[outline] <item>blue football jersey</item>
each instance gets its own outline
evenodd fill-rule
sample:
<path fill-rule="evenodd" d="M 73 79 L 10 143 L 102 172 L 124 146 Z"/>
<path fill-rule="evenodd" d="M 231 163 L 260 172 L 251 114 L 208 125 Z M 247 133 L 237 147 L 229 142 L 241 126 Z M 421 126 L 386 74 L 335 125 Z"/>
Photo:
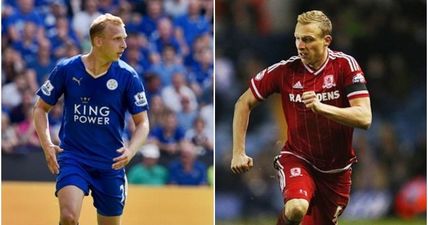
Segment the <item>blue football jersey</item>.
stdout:
<path fill-rule="evenodd" d="M 60 97 L 64 95 L 64 110 L 61 128 L 59 133 L 60 147 L 65 150 L 59 154 L 59 159 L 70 157 L 75 158 L 88 165 L 103 169 L 111 168 L 114 158 L 121 155 L 115 151 L 124 146 L 122 135 L 124 128 L 126 111 L 135 114 L 148 110 L 148 104 L 142 82 L 135 70 L 122 60 L 115 61 L 111 65 L 106 74 L 96 78 L 92 77 L 86 70 L 80 54 L 76 56 L 60 61 L 53 70 L 48 79 L 36 93 L 49 105 L 55 105 Z"/>

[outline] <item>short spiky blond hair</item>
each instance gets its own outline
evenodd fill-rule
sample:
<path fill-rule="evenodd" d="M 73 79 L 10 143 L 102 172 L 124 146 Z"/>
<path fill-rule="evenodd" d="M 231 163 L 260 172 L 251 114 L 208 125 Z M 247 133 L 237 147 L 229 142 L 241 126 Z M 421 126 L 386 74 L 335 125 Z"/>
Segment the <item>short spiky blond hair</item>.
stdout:
<path fill-rule="evenodd" d="M 115 16 L 109 13 L 107 13 L 97 17 L 92 23 L 90 27 L 89 33 L 91 41 L 92 43 L 94 38 L 94 37 L 99 35 L 103 33 L 104 30 L 108 23 L 113 23 L 111 24 L 118 25 L 125 26 L 125 25 L 120 17 Z"/>
<path fill-rule="evenodd" d="M 332 29 L 332 24 L 330 20 L 322 11 L 316 10 L 311 10 L 313 11 L 308 11 L 303 13 L 298 16 L 297 21 L 299 23 L 303 25 L 309 24 L 312 23 L 318 23 L 322 33 L 322 36 L 329 35 L 331 35 Z"/>

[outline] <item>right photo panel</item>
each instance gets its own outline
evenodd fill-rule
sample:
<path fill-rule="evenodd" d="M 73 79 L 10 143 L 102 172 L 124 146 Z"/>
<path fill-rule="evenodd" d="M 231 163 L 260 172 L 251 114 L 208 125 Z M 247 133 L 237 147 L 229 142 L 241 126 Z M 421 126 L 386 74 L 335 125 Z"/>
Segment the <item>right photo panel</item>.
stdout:
<path fill-rule="evenodd" d="M 293 1 L 258 0 L 254 1 L 236 1 L 216 0 L 215 5 L 215 220 L 216 225 L 251 225 L 266 224 L 289 225 L 353 225 L 357 224 L 394 225 L 426 224 L 426 123 L 426 76 L 426 1 Z"/>

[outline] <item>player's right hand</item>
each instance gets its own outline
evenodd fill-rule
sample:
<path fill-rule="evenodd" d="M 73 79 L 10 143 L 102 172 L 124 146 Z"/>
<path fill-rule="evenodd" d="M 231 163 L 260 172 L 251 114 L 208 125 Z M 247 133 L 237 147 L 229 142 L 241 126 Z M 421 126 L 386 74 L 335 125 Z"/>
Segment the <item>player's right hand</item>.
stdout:
<path fill-rule="evenodd" d="M 253 166 L 253 159 L 245 154 L 241 154 L 243 155 L 234 155 L 232 158 L 231 165 L 231 169 L 234 174 L 238 174 L 246 172 L 250 170 Z"/>
<path fill-rule="evenodd" d="M 51 145 L 48 146 L 43 148 L 44 150 L 45 157 L 49 169 L 52 174 L 59 174 L 59 165 L 57 161 L 56 154 L 63 151 L 59 146 L 51 144 Z"/>

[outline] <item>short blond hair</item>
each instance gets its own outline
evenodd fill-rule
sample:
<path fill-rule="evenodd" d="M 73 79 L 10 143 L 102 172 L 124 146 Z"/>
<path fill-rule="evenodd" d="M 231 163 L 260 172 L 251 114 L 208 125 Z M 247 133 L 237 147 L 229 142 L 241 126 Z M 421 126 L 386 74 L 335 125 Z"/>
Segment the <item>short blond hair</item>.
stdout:
<path fill-rule="evenodd" d="M 90 27 L 89 33 L 91 41 L 92 43 L 94 38 L 94 37 L 102 34 L 104 30 L 108 23 L 111 23 L 115 25 L 120 25 L 124 27 L 125 25 L 120 17 L 115 16 L 109 13 L 105 13 L 105 14 L 98 16 L 92 23 Z"/>
<path fill-rule="evenodd" d="M 316 10 L 311 10 L 313 11 L 308 11 L 303 13 L 298 16 L 297 21 L 299 23 L 303 25 L 314 23 L 318 23 L 322 33 L 322 36 L 329 35 L 331 35 L 332 31 L 332 24 L 330 20 L 322 11 Z"/>

